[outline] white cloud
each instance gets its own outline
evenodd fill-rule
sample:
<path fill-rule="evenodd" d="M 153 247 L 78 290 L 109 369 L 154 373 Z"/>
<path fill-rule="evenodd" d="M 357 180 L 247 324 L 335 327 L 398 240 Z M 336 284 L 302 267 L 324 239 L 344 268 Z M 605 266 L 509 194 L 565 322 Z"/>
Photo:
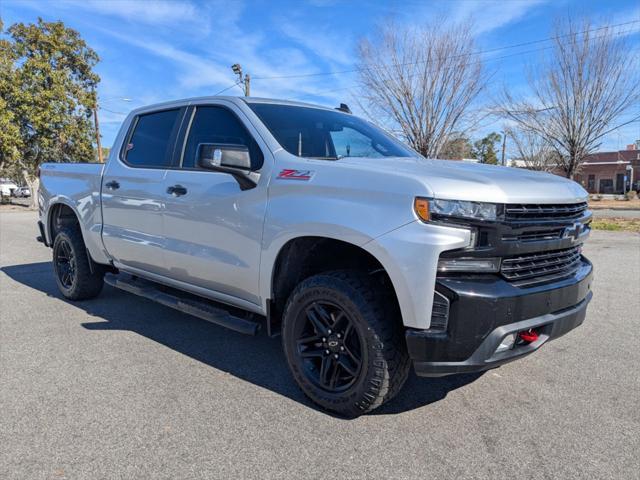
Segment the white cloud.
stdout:
<path fill-rule="evenodd" d="M 352 53 L 353 45 L 353 40 L 349 34 L 342 32 L 338 34 L 326 31 L 318 30 L 311 31 L 301 27 L 299 22 L 290 21 L 280 22 L 280 29 L 285 35 L 327 62 L 348 65 L 353 64 L 354 60 Z"/>
<path fill-rule="evenodd" d="M 486 33 L 495 30 L 522 19 L 532 10 L 550 0 L 507 1 L 493 1 L 468 1 L 456 2 L 451 12 L 451 19 L 458 22 L 471 19 L 477 34 Z"/>
<path fill-rule="evenodd" d="M 182 87 L 189 89 L 210 85 L 217 85 L 230 82 L 233 77 L 229 74 L 227 66 L 210 60 L 203 57 L 178 48 L 171 44 L 142 36 L 133 36 L 105 29 L 104 32 L 119 40 L 171 61 L 180 66 L 178 73 L 178 79 Z"/>
<path fill-rule="evenodd" d="M 77 9 L 104 15 L 114 16 L 134 22 L 150 24 L 174 24 L 178 22 L 193 22 L 200 21 L 197 8 L 192 4 L 186 1 L 150 0 L 145 1 L 133 0 L 106 1 L 102 0 L 65 0 L 57 4 L 56 8 Z"/>

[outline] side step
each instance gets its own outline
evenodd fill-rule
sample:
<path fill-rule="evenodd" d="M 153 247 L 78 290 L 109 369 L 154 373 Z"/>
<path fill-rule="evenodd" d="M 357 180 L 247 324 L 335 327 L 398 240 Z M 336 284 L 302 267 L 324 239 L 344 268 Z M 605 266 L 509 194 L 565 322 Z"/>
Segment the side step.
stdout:
<path fill-rule="evenodd" d="M 244 334 L 256 335 L 261 325 L 255 321 L 235 316 L 223 308 L 214 306 L 213 303 L 190 294 L 146 280 L 124 274 L 115 275 L 107 274 L 104 278 L 105 283 L 122 290 L 145 298 L 213 323 Z"/>

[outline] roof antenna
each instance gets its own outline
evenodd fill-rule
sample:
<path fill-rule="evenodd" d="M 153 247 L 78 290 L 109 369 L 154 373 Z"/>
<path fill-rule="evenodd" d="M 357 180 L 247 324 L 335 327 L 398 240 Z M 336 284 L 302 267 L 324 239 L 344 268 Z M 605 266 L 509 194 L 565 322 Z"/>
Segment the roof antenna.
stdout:
<path fill-rule="evenodd" d="M 352 113 L 348 105 L 344 103 L 340 103 L 340 106 L 335 109 L 350 114 Z"/>

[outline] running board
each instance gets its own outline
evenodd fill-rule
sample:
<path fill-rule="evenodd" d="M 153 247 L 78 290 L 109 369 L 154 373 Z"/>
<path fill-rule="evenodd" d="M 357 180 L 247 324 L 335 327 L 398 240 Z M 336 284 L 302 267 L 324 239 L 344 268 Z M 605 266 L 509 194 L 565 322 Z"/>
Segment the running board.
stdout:
<path fill-rule="evenodd" d="M 215 324 L 225 327 L 243 334 L 256 335 L 260 327 L 259 322 L 235 316 L 223 308 L 215 306 L 207 300 L 167 287 L 143 279 L 122 274 L 117 275 L 107 274 L 104 278 L 105 283 L 122 290 L 148 299 Z"/>

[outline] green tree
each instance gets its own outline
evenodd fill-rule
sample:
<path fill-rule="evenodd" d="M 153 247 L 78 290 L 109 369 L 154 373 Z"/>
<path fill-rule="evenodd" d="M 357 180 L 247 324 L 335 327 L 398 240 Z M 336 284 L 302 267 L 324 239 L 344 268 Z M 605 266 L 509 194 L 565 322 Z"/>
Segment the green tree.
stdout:
<path fill-rule="evenodd" d="M 15 112 L 11 109 L 7 99 L 14 98 L 19 94 L 16 84 L 16 71 L 15 64 L 17 56 L 10 42 L 4 38 L 0 38 L 0 176 L 15 177 L 18 172 L 16 170 L 16 162 L 19 157 L 19 153 L 22 147 L 20 132 Z M 3 28 L 2 21 L 0 19 L 0 33 Z"/>
<path fill-rule="evenodd" d="M 492 132 L 483 138 L 475 142 L 474 143 L 474 156 L 482 163 L 493 164 L 497 164 L 496 145 L 500 143 L 502 136 L 496 132 Z"/>
<path fill-rule="evenodd" d="M 95 148 L 93 142 L 95 135 L 92 118 L 93 109 L 97 106 L 95 90 L 100 78 L 92 70 L 99 59 L 95 51 L 90 48 L 75 30 L 68 28 L 61 22 L 46 22 L 39 18 L 36 24 L 17 23 L 11 26 L 2 40 L 2 72 L 0 76 L 0 92 L 5 112 L 0 117 L 0 123 L 11 124 L 17 133 L 11 155 L 10 147 L 0 146 L 4 170 L 12 172 L 19 171 L 33 192 L 37 189 L 37 167 L 44 162 L 92 161 L 95 157 Z M 32 195 L 32 205 L 36 201 Z"/>
<path fill-rule="evenodd" d="M 460 160 L 466 158 L 473 158 L 473 146 L 467 136 L 463 134 L 453 134 L 444 143 L 439 157 L 445 159 Z"/>

